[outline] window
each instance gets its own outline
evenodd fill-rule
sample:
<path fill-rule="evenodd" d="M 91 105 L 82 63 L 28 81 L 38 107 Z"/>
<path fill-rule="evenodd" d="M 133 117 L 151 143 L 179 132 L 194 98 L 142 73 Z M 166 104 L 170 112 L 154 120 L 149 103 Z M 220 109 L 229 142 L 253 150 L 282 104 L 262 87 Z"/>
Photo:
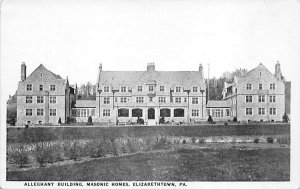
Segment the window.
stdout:
<path fill-rule="evenodd" d="M 246 115 L 252 115 L 252 108 L 246 108 Z"/>
<path fill-rule="evenodd" d="M 50 116 L 56 116 L 56 109 L 50 109 Z"/>
<path fill-rule="evenodd" d="M 269 98 L 269 102 L 276 102 L 276 96 L 274 95 L 270 95 Z"/>
<path fill-rule="evenodd" d="M 115 102 L 118 102 L 118 98 L 116 96 L 115 98 Z"/>
<path fill-rule="evenodd" d="M 251 90 L 252 89 L 252 85 L 251 84 L 247 84 L 247 90 Z"/>
<path fill-rule="evenodd" d="M 262 90 L 262 84 L 259 84 L 259 90 Z"/>
<path fill-rule="evenodd" d="M 43 85 L 39 85 L 39 90 L 42 91 L 43 91 Z"/>
<path fill-rule="evenodd" d="M 95 109 L 91 109 L 91 116 L 95 116 Z"/>
<path fill-rule="evenodd" d="M 258 98 L 258 102 L 265 102 L 265 95 L 259 95 Z"/>
<path fill-rule="evenodd" d="M 104 86 L 104 92 L 109 92 L 109 86 Z"/>
<path fill-rule="evenodd" d="M 32 85 L 31 84 L 27 84 L 27 91 L 31 91 L 32 89 Z"/>
<path fill-rule="evenodd" d="M 192 112 L 192 116 L 197 117 L 199 116 L 199 110 L 197 110 L 193 109 Z"/>
<path fill-rule="evenodd" d="M 104 109 L 103 112 L 103 116 L 110 116 L 110 110 L 108 109 Z"/>
<path fill-rule="evenodd" d="M 80 117 L 87 117 L 87 114 L 86 109 L 81 109 Z"/>
<path fill-rule="evenodd" d="M 44 109 L 37 109 L 37 116 L 43 116 Z"/>
<path fill-rule="evenodd" d="M 132 117 L 142 117 L 143 110 L 141 109 L 132 109 Z"/>
<path fill-rule="evenodd" d="M 193 92 L 197 92 L 197 87 L 193 87 Z"/>
<path fill-rule="evenodd" d="M 181 92 L 181 87 L 177 87 L 175 88 L 176 92 Z"/>
<path fill-rule="evenodd" d="M 104 97 L 104 104 L 110 104 L 110 98 L 108 97 Z"/>
<path fill-rule="evenodd" d="M 187 102 L 187 97 L 184 97 L 184 102 Z"/>
<path fill-rule="evenodd" d="M 223 110 L 221 109 L 212 109 L 212 117 L 223 117 Z"/>
<path fill-rule="evenodd" d="M 164 90 L 164 86 L 160 86 L 160 91 L 163 92 Z"/>
<path fill-rule="evenodd" d="M 207 115 L 210 115 L 210 109 L 207 109 Z"/>
<path fill-rule="evenodd" d="M 180 97 L 176 97 L 175 99 L 175 103 L 181 103 L 181 98 Z"/>
<path fill-rule="evenodd" d="M 198 98 L 197 97 L 193 97 L 192 100 L 192 104 L 198 104 Z"/>
<path fill-rule="evenodd" d="M 32 96 L 26 96 L 26 103 L 32 103 Z"/>
<path fill-rule="evenodd" d="M 258 114 L 261 115 L 265 115 L 265 108 L 258 108 Z"/>
<path fill-rule="evenodd" d="M 275 84 L 270 84 L 270 90 L 275 90 Z"/>
<path fill-rule="evenodd" d="M 252 96 L 248 95 L 246 95 L 246 102 L 252 102 Z"/>
<path fill-rule="evenodd" d="M 179 109 L 174 109 L 174 117 L 184 117 L 184 109 L 181 109 L 177 108 Z"/>
<path fill-rule="evenodd" d="M 54 96 L 50 96 L 50 103 L 56 103 L 56 97 Z"/>
<path fill-rule="evenodd" d="M 154 91 L 154 86 L 150 85 L 149 87 L 149 91 Z"/>
<path fill-rule="evenodd" d="M 270 115 L 276 115 L 276 108 L 270 108 Z"/>
<path fill-rule="evenodd" d="M 26 116 L 32 116 L 32 109 L 26 109 Z"/>
<path fill-rule="evenodd" d="M 31 121 L 27 121 L 27 124 L 30 125 L 31 123 Z"/>
<path fill-rule="evenodd" d="M 44 99 L 43 96 L 37 96 L 37 103 L 44 103 Z"/>
<path fill-rule="evenodd" d="M 226 116 L 229 117 L 230 115 L 230 110 L 228 109 L 226 109 Z"/>
<path fill-rule="evenodd" d="M 43 77 L 43 73 L 40 73 L 40 76 Z"/>
<path fill-rule="evenodd" d="M 166 97 L 159 97 L 159 103 L 166 103 Z"/>
<path fill-rule="evenodd" d="M 149 97 L 149 102 L 153 102 L 153 97 Z"/>
<path fill-rule="evenodd" d="M 129 117 L 129 110 L 127 109 L 122 108 L 124 109 L 118 109 L 118 117 Z"/>
<path fill-rule="evenodd" d="M 125 97 L 121 97 L 121 103 L 126 103 L 127 102 L 127 98 Z"/>
<path fill-rule="evenodd" d="M 138 91 L 141 92 L 142 90 L 142 86 L 138 86 Z"/>
<path fill-rule="evenodd" d="M 56 90 L 55 85 L 50 85 L 50 91 L 55 91 Z"/>
<path fill-rule="evenodd" d="M 170 109 L 164 108 L 162 109 L 160 109 L 160 117 L 170 117 L 171 116 L 171 112 Z"/>
<path fill-rule="evenodd" d="M 143 103 L 144 102 L 144 98 L 142 97 L 136 97 L 136 103 Z"/>
<path fill-rule="evenodd" d="M 121 92 L 126 92 L 126 86 L 122 86 L 121 88 Z"/>

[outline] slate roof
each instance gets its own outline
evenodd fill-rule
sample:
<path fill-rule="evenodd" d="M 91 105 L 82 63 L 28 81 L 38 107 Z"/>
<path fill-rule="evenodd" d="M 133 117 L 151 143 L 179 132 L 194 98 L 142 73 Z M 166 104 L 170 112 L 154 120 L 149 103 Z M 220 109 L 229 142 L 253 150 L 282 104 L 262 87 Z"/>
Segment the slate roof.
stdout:
<path fill-rule="evenodd" d="M 207 108 L 229 108 L 230 106 L 230 102 L 227 100 L 210 100 L 212 101 L 208 101 L 207 104 Z"/>
<path fill-rule="evenodd" d="M 95 108 L 96 106 L 96 100 L 76 100 L 76 102 L 75 107 L 78 108 Z"/>
<path fill-rule="evenodd" d="M 203 79 L 201 75 L 201 72 L 197 71 L 152 71 L 154 72 L 148 71 L 101 71 L 98 83 L 101 85 L 111 85 L 114 87 L 118 88 L 123 85 L 131 86 L 135 86 L 139 83 L 153 84 L 174 85 L 179 85 L 185 88 L 189 88 L 194 84 L 196 84 L 204 87 Z"/>
<path fill-rule="evenodd" d="M 31 76 L 36 70 L 42 69 L 46 70 L 51 74 L 57 79 L 62 79 L 60 75 L 55 74 L 46 68 L 45 67 L 43 64 L 40 64 L 27 78 Z"/>

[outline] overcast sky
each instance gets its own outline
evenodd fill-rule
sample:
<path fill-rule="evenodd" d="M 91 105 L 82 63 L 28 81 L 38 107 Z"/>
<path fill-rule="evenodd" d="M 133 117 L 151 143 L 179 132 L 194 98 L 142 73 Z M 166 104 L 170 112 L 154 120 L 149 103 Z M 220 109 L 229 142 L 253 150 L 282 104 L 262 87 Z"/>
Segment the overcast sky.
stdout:
<path fill-rule="evenodd" d="M 154 62 L 157 70 L 167 71 L 172 70 L 198 70 L 199 63 L 203 64 L 205 74 L 207 78 L 207 64 L 210 63 L 210 76 L 220 77 L 224 71 L 232 71 L 238 68 L 245 68 L 249 70 L 255 67 L 261 62 L 274 74 L 276 60 L 280 61 L 283 74 L 290 81 L 299 71 L 300 53 L 300 4 L 299 0 L 289 1 L 271 1 L 253 0 L 249 1 L 217 0 L 210 1 L 157 0 L 152 1 L 140 0 L 99 1 L 87 0 L 83 1 L 55 0 L 28 0 L 24 1 L 12 0 L 3 0 L 1 7 L 1 84 L 4 97 L 14 93 L 20 80 L 20 66 L 23 61 L 27 64 L 27 76 L 41 63 L 51 71 L 64 77 L 68 76 L 71 84 L 77 83 L 96 82 L 99 63 L 102 62 L 104 70 L 146 70 L 147 62 Z"/>

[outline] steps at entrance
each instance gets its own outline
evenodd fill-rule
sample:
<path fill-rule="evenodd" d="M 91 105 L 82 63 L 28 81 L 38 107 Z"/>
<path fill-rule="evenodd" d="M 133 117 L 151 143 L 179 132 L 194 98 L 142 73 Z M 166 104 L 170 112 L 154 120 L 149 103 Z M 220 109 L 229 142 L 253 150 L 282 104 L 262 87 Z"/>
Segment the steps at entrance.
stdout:
<path fill-rule="evenodd" d="M 156 125 L 156 123 L 155 119 L 149 119 L 148 121 L 148 125 Z"/>

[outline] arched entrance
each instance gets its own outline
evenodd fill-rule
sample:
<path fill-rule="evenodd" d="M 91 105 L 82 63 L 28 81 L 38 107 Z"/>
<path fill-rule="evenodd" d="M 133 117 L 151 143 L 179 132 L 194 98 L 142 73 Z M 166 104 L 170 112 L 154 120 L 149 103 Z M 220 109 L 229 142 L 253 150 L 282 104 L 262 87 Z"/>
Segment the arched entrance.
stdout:
<path fill-rule="evenodd" d="M 155 119 L 155 109 L 153 108 L 149 108 L 148 111 L 148 119 Z"/>

